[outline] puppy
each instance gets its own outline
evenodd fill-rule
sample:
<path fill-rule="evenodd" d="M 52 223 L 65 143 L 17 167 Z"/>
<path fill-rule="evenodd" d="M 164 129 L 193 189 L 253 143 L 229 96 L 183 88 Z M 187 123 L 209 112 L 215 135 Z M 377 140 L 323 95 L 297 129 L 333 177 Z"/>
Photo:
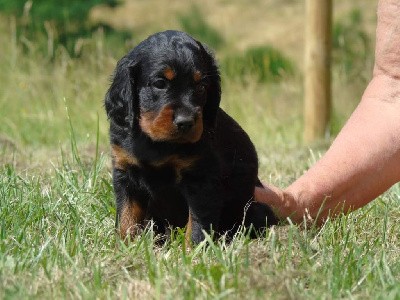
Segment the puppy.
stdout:
<path fill-rule="evenodd" d="M 110 134 L 113 168 L 113 183 L 117 209 L 116 226 L 122 238 L 135 236 L 147 220 L 153 220 L 159 233 L 166 233 L 169 227 L 186 227 L 186 237 L 197 244 L 204 239 L 204 232 L 233 233 L 242 224 L 257 231 L 269 225 L 276 224 L 277 220 L 270 209 L 264 205 L 252 202 L 254 187 L 260 183 L 257 177 L 258 161 L 255 149 L 248 136 L 235 121 L 219 107 L 221 94 L 219 71 L 213 56 L 205 46 L 185 33 L 176 31 L 165 31 L 148 37 L 118 62 L 111 85 L 105 97 L 105 108 L 110 121 Z"/>

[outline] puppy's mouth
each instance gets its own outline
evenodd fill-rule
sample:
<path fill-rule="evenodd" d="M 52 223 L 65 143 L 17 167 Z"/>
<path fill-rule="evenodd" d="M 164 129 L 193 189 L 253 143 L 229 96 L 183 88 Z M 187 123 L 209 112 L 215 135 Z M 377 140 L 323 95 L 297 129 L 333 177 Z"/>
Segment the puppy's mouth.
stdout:
<path fill-rule="evenodd" d="M 203 123 L 201 110 L 194 114 L 177 114 L 173 108 L 167 105 L 159 113 L 149 112 L 141 112 L 139 124 L 143 132 L 155 141 L 165 141 L 179 143 L 195 143 L 201 138 L 203 131 Z"/>

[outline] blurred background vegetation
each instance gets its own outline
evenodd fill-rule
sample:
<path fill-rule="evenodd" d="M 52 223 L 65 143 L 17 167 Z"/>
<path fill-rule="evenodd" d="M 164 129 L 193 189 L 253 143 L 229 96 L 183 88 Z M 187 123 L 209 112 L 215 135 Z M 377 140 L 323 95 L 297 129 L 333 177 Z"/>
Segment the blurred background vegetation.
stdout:
<path fill-rule="evenodd" d="M 95 138 L 99 137 L 101 151 L 107 152 L 107 122 L 102 105 L 103 97 L 109 85 L 109 80 L 118 59 L 148 35 L 154 32 L 169 29 L 183 30 L 210 46 L 215 52 L 220 65 L 223 81 L 223 108 L 233 115 L 250 134 L 260 152 L 261 159 L 278 149 L 298 152 L 302 147 L 302 114 L 303 22 L 304 2 L 291 0 L 254 1 L 251 5 L 244 0 L 224 1 L 169 1 L 167 5 L 159 0 L 140 1 L 106 0 L 89 0 L 85 1 L 69 0 L 0 0 L 0 42 L 3 46 L 0 58 L 2 87 L 0 91 L 0 148 L 3 153 L 3 161 L 9 161 L 9 155 L 21 157 L 17 161 L 42 161 L 57 157 L 59 150 L 69 143 L 70 133 L 68 115 L 74 127 L 77 143 L 84 153 L 92 153 Z M 333 90 L 334 108 L 331 126 L 332 137 L 336 134 L 359 100 L 364 87 L 371 75 L 372 66 L 376 0 L 352 1 L 337 0 L 334 4 L 333 55 Z"/>
<path fill-rule="evenodd" d="M 78 54 L 77 41 L 82 38 L 88 38 L 100 26 L 97 24 L 89 24 L 88 19 L 89 12 L 95 5 L 103 4 L 112 7 L 117 5 L 116 0 L 88 0 L 84 1 L 74 0 L 70 1 L 66 0 L 28 0 L 17 0 L 9 1 L 3 0 L 0 4 L 0 10 L 9 15 L 15 16 L 18 21 L 18 35 L 30 40 L 36 39 L 47 34 L 48 39 L 51 39 L 51 43 L 57 45 L 59 44 L 65 47 L 72 54 Z M 40 45 L 36 45 L 40 47 L 46 46 L 46 44 Z M 48 55 L 53 55 L 52 51 Z M 49 48 L 47 50 L 54 50 Z"/>

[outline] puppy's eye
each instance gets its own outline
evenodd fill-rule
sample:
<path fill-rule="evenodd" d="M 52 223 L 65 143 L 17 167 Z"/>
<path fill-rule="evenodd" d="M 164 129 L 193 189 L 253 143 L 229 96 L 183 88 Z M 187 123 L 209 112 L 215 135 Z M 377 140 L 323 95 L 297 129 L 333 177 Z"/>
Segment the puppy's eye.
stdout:
<path fill-rule="evenodd" d="M 155 88 L 160 89 L 165 89 L 167 86 L 167 81 L 165 79 L 161 79 L 161 78 L 153 82 L 153 84 L 152 84 Z"/>
<path fill-rule="evenodd" d="M 200 94 L 204 94 L 206 90 L 207 86 L 205 83 L 201 83 L 197 85 L 196 88 L 196 92 Z"/>

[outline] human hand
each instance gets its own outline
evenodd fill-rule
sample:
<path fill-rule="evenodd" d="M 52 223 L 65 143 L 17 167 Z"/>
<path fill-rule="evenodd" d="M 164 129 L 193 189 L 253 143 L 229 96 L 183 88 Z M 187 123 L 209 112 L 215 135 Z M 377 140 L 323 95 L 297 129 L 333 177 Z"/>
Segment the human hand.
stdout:
<path fill-rule="evenodd" d="M 263 183 L 263 187 L 256 187 L 254 193 L 255 201 L 268 205 L 273 211 L 277 217 L 283 220 L 289 218 L 295 222 L 300 222 L 302 219 L 304 210 L 302 206 L 298 200 L 290 193 L 286 191 L 272 185 Z"/>

